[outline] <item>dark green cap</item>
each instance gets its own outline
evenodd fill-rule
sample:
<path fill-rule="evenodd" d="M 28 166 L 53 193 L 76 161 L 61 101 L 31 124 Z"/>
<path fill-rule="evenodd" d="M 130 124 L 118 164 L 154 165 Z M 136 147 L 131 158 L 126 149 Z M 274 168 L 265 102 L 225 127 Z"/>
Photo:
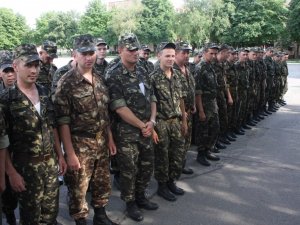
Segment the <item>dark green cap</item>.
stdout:
<path fill-rule="evenodd" d="M 2 50 L 1 52 L 0 50 L 0 69 L 3 70 L 7 68 L 12 68 L 13 58 L 12 54 L 11 52 L 6 50 Z"/>
<path fill-rule="evenodd" d="M 95 42 L 95 41 L 92 35 L 88 34 L 84 34 L 86 35 L 82 35 L 75 37 L 75 38 L 73 42 L 73 50 L 77 50 L 76 51 L 81 53 L 85 52 L 96 51 Z"/>
<path fill-rule="evenodd" d="M 183 51 L 188 50 L 188 51 L 192 50 L 192 49 L 189 44 L 190 43 L 183 41 L 179 41 L 181 42 L 176 42 L 176 50 L 182 50 Z"/>
<path fill-rule="evenodd" d="M 226 44 L 221 44 L 219 47 L 219 51 L 225 50 L 229 50 L 230 48 L 230 46 Z"/>
<path fill-rule="evenodd" d="M 96 42 L 96 46 L 101 45 L 107 45 L 107 44 L 104 39 L 100 38 L 97 38 Z"/>
<path fill-rule="evenodd" d="M 203 48 L 205 50 L 211 49 L 215 49 L 219 50 L 219 48 L 218 44 L 214 43 L 208 43 L 204 45 Z"/>
<path fill-rule="evenodd" d="M 162 50 L 167 48 L 171 48 L 175 50 L 176 49 L 176 45 L 172 42 L 162 42 L 158 45 L 157 50 L 158 52 L 162 51 Z"/>
<path fill-rule="evenodd" d="M 46 51 L 51 58 L 55 58 L 59 57 L 57 55 L 57 47 L 56 43 L 52 41 L 47 40 L 45 41 L 44 41 L 42 45 L 42 49 Z"/>
<path fill-rule="evenodd" d="M 142 50 L 147 51 L 151 51 L 151 49 L 147 46 L 149 45 L 143 44 L 142 43 L 141 48 Z"/>
<path fill-rule="evenodd" d="M 238 51 L 241 52 L 249 52 L 249 49 L 247 48 L 239 48 Z"/>
<path fill-rule="evenodd" d="M 122 35 L 119 38 L 119 39 L 118 43 L 119 47 L 124 47 L 128 49 L 129 50 L 138 50 L 140 48 L 140 44 L 135 34 L 131 33 L 126 33 Z"/>
<path fill-rule="evenodd" d="M 32 44 L 23 44 L 17 47 L 16 47 L 13 53 L 13 59 L 20 59 L 24 61 L 25 63 L 29 63 L 31 62 L 40 60 L 39 55 L 37 51 L 36 46 Z"/>

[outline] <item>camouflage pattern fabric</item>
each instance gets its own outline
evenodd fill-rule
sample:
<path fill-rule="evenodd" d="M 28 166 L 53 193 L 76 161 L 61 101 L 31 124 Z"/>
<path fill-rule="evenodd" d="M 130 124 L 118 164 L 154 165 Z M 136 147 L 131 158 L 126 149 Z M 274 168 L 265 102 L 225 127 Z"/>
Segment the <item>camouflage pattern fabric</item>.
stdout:
<path fill-rule="evenodd" d="M 287 62 L 285 61 L 283 62 L 282 63 L 282 67 L 283 71 L 282 78 L 282 86 L 281 95 L 283 95 L 280 97 L 283 97 L 284 94 L 287 92 L 288 88 L 287 82 L 288 70 Z"/>
<path fill-rule="evenodd" d="M 57 69 L 57 67 L 53 64 L 46 64 L 42 62 L 40 62 L 40 69 L 37 81 L 37 83 L 44 86 L 49 90 L 51 90 L 52 81 L 55 73 Z"/>
<path fill-rule="evenodd" d="M 173 70 L 171 78 L 169 80 L 160 68 L 159 68 L 151 74 L 151 81 L 157 101 L 157 125 L 155 128 L 159 138 L 159 143 L 155 145 L 154 149 L 155 155 L 155 179 L 160 183 L 164 183 L 168 181 L 173 181 L 179 179 L 182 169 L 183 161 L 185 158 L 185 150 L 184 148 L 185 140 L 181 133 L 181 121 L 180 100 L 186 97 L 186 93 L 181 84 L 182 80 L 181 75 L 177 70 Z"/>
<path fill-rule="evenodd" d="M 212 150 L 217 140 L 220 130 L 219 118 L 218 113 L 217 97 L 218 87 L 217 77 L 211 63 L 206 62 L 204 58 L 196 67 L 195 76 L 196 87 L 195 88 L 195 95 L 201 95 L 202 99 L 203 109 L 206 116 L 206 121 L 199 121 L 199 116 L 196 116 L 196 134 L 195 143 L 197 146 L 199 152 L 202 151 Z M 197 111 L 197 115 L 200 113 Z"/>
<path fill-rule="evenodd" d="M 254 107 L 257 94 L 256 91 L 256 86 L 255 79 L 257 75 L 256 72 L 257 74 L 255 63 L 254 61 L 248 61 L 246 64 L 248 68 L 249 72 L 249 77 L 248 82 L 249 80 L 249 85 L 247 97 L 248 98 L 247 103 L 247 117 L 250 118 L 253 114 Z"/>
<path fill-rule="evenodd" d="M 18 172 L 24 179 L 27 190 L 18 194 L 18 198 L 20 206 L 20 224 L 29 225 L 37 225 L 42 223 L 51 224 L 56 224 L 56 219 L 58 211 L 58 196 L 57 161 L 54 155 L 52 126 L 54 121 L 54 116 L 52 103 L 48 97 L 48 92 L 44 87 L 37 85 L 41 106 L 41 114 L 38 113 L 35 108 L 25 95 L 20 91 L 17 85 L 12 88 L 5 90 L 0 96 L 0 106 L 3 110 L 5 120 L 10 143 L 9 150 L 13 154 L 12 161 L 14 166 Z"/>
<path fill-rule="evenodd" d="M 21 45 L 16 47 L 13 52 L 13 59 L 20 59 L 24 61 L 25 63 L 29 63 L 31 62 L 40 60 L 37 50 L 35 45 L 31 44 L 23 44 Z"/>
<path fill-rule="evenodd" d="M 57 54 L 57 47 L 56 43 L 52 41 L 47 40 L 45 41 L 44 41 L 41 47 L 42 47 L 42 49 L 46 51 L 48 55 L 52 58 L 56 58 L 58 57 Z"/>
<path fill-rule="evenodd" d="M 267 80 L 266 95 L 266 99 L 269 105 L 269 106 L 274 104 L 274 91 L 273 89 L 274 85 L 275 67 L 274 62 L 272 58 L 268 56 L 267 55 L 264 59 L 265 64 L 266 64 L 267 71 L 267 75 L 266 82 Z"/>
<path fill-rule="evenodd" d="M 5 50 L 1 50 L 0 53 L 0 70 L 4 70 L 5 68 L 12 67 L 13 59 L 13 57 L 12 52 Z"/>
<path fill-rule="evenodd" d="M 86 35 L 80 35 L 74 38 L 73 45 L 73 50 L 76 50 L 78 52 L 83 52 L 96 51 L 96 42 L 92 35 L 88 34 L 84 34 Z"/>
<path fill-rule="evenodd" d="M 148 73 L 149 74 L 153 72 L 154 70 L 154 65 L 151 61 L 143 59 L 144 58 L 139 58 L 139 65 L 143 66 L 145 68 Z"/>
<path fill-rule="evenodd" d="M 62 76 L 70 70 L 72 69 L 72 64 L 71 66 L 72 60 L 68 62 L 68 64 L 56 70 L 53 76 L 51 87 L 51 93 L 54 94 L 57 87 L 58 82 Z"/>
<path fill-rule="evenodd" d="M 283 68 L 281 62 L 276 62 L 275 60 L 274 65 L 275 63 L 275 68 L 274 85 L 275 85 L 274 90 L 274 97 L 277 102 L 280 99 L 281 93 L 282 80 Z"/>
<path fill-rule="evenodd" d="M 259 73 L 260 79 L 260 94 L 258 106 L 260 110 L 261 110 L 265 109 L 266 103 L 266 87 L 267 69 L 263 59 L 259 59 L 261 60 L 258 60 Z"/>
<path fill-rule="evenodd" d="M 120 175 L 121 197 L 126 202 L 135 200 L 135 195 L 137 192 L 144 193 L 146 188 L 149 184 L 153 170 L 153 163 L 154 155 L 150 137 L 146 138 L 143 137 L 139 129 L 123 121 L 121 117 L 114 113 L 114 123 L 113 127 L 118 154 L 117 155 L 117 160 L 120 170 Z M 120 107 L 128 107 L 140 120 L 145 122 L 150 120 L 151 112 L 151 102 L 156 101 L 150 81 L 150 77 L 143 67 L 137 65 L 135 72 L 129 72 L 120 61 L 108 69 L 106 75 L 106 83 L 108 86 L 111 100 L 110 107 L 113 112 Z M 144 95 L 140 87 L 140 83 L 143 83 L 145 90 Z"/>
<path fill-rule="evenodd" d="M 102 77 L 103 81 L 105 78 L 105 71 L 108 66 L 108 63 L 105 59 L 102 64 L 96 63 L 94 65 L 94 69 L 96 73 L 97 74 Z"/>

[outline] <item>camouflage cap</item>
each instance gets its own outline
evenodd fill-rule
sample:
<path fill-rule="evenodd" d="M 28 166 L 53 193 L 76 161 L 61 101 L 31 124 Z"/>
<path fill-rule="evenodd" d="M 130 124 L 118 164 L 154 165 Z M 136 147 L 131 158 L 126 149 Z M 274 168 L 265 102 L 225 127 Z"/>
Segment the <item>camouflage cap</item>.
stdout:
<path fill-rule="evenodd" d="M 7 68 L 12 68 L 13 58 L 12 59 L 12 54 L 11 52 L 6 50 L 2 50 L 1 52 L 0 50 L 0 69 L 3 70 Z"/>
<path fill-rule="evenodd" d="M 100 38 L 97 38 L 96 42 L 96 46 L 101 45 L 107 45 L 107 44 L 104 39 Z"/>
<path fill-rule="evenodd" d="M 259 52 L 258 48 L 256 47 L 251 47 L 250 49 L 249 47 L 249 52 Z"/>
<path fill-rule="evenodd" d="M 40 60 L 39 55 L 37 51 L 36 46 L 32 44 L 22 44 L 14 49 L 13 55 L 13 59 L 20 59 L 24 61 L 25 63 L 29 63 L 34 61 L 38 61 Z"/>
<path fill-rule="evenodd" d="M 140 44 L 135 34 L 131 33 L 126 33 L 122 35 L 120 35 L 118 43 L 119 47 L 125 47 L 129 50 L 131 51 L 132 50 L 138 50 L 140 48 Z"/>
<path fill-rule="evenodd" d="M 266 52 L 269 51 L 274 52 L 274 48 L 272 47 L 268 47 L 266 50 Z"/>
<path fill-rule="evenodd" d="M 264 51 L 262 47 L 258 47 L 257 50 L 259 53 L 263 53 Z"/>
<path fill-rule="evenodd" d="M 45 41 L 44 41 L 42 45 L 42 49 L 46 51 L 51 58 L 55 58 L 59 57 L 57 55 L 57 47 L 56 43 L 52 41 L 47 40 Z"/>
<path fill-rule="evenodd" d="M 240 48 L 239 47 L 238 52 L 249 52 L 249 49 L 247 48 Z"/>
<path fill-rule="evenodd" d="M 225 50 L 229 50 L 230 48 L 230 46 L 226 44 L 221 44 L 219 47 L 219 51 Z"/>
<path fill-rule="evenodd" d="M 175 50 L 176 49 L 176 45 L 172 42 L 162 42 L 158 45 L 157 50 L 158 52 L 162 51 L 162 50 L 167 48 L 171 48 Z"/>
<path fill-rule="evenodd" d="M 142 43 L 141 48 L 142 50 L 147 51 L 151 51 L 151 49 L 147 46 L 149 45 L 143 44 Z"/>
<path fill-rule="evenodd" d="M 205 50 L 211 49 L 215 49 L 219 50 L 219 46 L 215 43 L 208 43 L 204 45 L 203 48 Z"/>
<path fill-rule="evenodd" d="M 180 50 L 183 51 L 188 50 L 188 51 L 192 50 L 192 49 L 189 44 L 190 43 L 183 41 L 178 42 L 174 43 L 176 44 L 176 50 Z"/>
<path fill-rule="evenodd" d="M 85 35 L 80 35 L 74 38 L 73 45 L 73 50 L 77 50 L 76 51 L 81 53 L 85 52 L 96 51 L 95 42 L 95 41 L 92 35 L 88 34 L 83 34 Z"/>

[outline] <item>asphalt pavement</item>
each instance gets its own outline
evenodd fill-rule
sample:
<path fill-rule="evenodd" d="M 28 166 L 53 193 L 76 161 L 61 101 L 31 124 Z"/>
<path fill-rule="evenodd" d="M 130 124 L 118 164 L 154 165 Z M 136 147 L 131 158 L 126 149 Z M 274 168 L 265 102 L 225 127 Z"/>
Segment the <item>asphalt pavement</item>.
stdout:
<path fill-rule="evenodd" d="M 133 225 L 137 224 L 154 225 L 300 225 L 300 219 L 300 101 L 300 79 L 289 78 L 289 89 L 285 98 L 288 104 L 266 118 L 234 142 L 220 153 L 221 161 L 214 163 L 209 167 L 203 167 L 195 161 L 196 152 L 194 146 L 188 153 L 188 164 L 195 172 L 192 176 L 183 175 L 177 184 L 186 191 L 185 195 L 178 197 L 177 201 L 170 203 L 159 197 L 155 193 L 157 186 L 153 179 L 147 192 L 152 200 L 159 204 L 160 208 L 156 211 L 144 211 L 144 221 L 137 223 L 126 217 L 125 204 L 120 200 L 118 191 L 113 186 L 113 192 L 107 210 L 111 218 L 122 225 Z M 61 186 L 60 207 L 58 221 L 64 225 L 75 224 L 68 214 L 66 187 Z M 93 210 L 90 211 L 88 224 L 92 224 Z"/>

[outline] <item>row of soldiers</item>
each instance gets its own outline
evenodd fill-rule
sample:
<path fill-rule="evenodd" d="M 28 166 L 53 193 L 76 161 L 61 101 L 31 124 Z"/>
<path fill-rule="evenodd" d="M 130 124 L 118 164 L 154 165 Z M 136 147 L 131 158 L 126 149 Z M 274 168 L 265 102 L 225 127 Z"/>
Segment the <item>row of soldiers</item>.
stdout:
<path fill-rule="evenodd" d="M 135 34 L 120 35 L 118 49 L 119 57 L 109 63 L 105 60 L 107 45 L 102 38 L 96 40 L 90 35 L 80 35 L 73 40 L 73 60 L 58 70 L 54 65 L 53 60 L 57 55 L 57 48 L 54 42 L 45 41 L 38 54 L 36 47 L 31 44 L 24 44 L 15 48 L 13 55 L 5 51 L 1 52 L 0 59 L 3 90 L 0 95 L 0 148 L 2 171 L 6 170 L 8 187 L 2 195 L 3 209 L 9 224 L 16 224 L 14 213 L 18 201 L 20 208 L 20 223 L 33 225 L 38 224 L 57 224 L 59 188 L 57 174 L 63 175 L 68 189 L 69 212 L 76 224 L 87 224 L 88 206 L 85 197 L 89 187 L 92 196 L 91 205 L 94 209 L 93 225 L 117 225 L 106 214 L 105 207 L 108 203 L 111 190 L 110 181 L 110 159 L 114 158 L 114 171 L 129 217 L 136 221 L 143 221 L 142 209 L 155 210 L 160 207 L 146 197 L 145 191 L 149 184 L 153 171 L 158 184 L 157 194 L 168 201 L 176 201 L 178 195 L 184 195 L 185 191 L 175 184 L 182 174 L 192 174 L 193 170 L 186 167 L 186 154 L 193 138 L 198 150 L 197 160 L 201 165 L 210 166 L 209 160 L 221 160 L 216 154 L 239 135 L 243 135 L 254 123 L 275 111 L 279 104 L 285 104 L 282 98 L 286 87 L 287 66 L 281 53 L 275 54 L 273 49 L 267 49 L 265 56 L 260 48 L 242 49 L 236 50 L 227 45 L 206 44 L 200 53 L 195 56 L 196 62 L 189 63 L 190 46 L 185 42 L 162 42 L 157 49 L 158 62 L 154 65 L 148 60 L 150 49 L 145 45 L 141 46 Z M 1 192 L 6 184 L 1 176 Z"/>

